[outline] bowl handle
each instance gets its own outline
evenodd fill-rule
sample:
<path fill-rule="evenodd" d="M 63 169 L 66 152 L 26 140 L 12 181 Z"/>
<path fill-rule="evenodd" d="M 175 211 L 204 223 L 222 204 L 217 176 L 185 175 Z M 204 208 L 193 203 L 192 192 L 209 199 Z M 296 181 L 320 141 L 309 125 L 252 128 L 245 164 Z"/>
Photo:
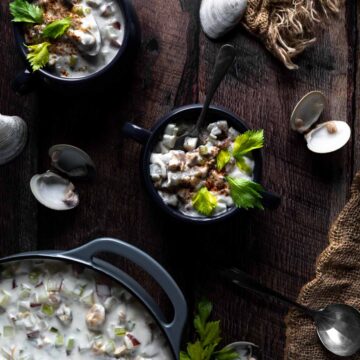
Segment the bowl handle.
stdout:
<path fill-rule="evenodd" d="M 12 83 L 12 87 L 14 91 L 18 94 L 23 95 L 27 94 L 33 91 L 34 89 L 35 78 L 35 74 L 27 69 L 24 69 L 24 71 L 18 74 L 15 78 Z"/>
<path fill-rule="evenodd" d="M 62 253 L 58 256 L 65 258 L 74 259 L 90 266 L 120 280 L 137 296 L 141 299 L 159 321 L 168 337 L 177 358 L 179 357 L 182 333 L 186 321 L 187 313 L 187 305 L 184 296 L 172 277 L 160 264 L 147 254 L 141 250 L 127 243 L 120 240 L 109 238 L 100 238 L 75 249 Z M 123 271 L 108 263 L 95 257 L 96 254 L 104 252 L 119 255 L 131 261 L 139 266 L 143 269 L 160 285 L 167 295 L 171 302 L 174 309 L 174 319 L 169 323 L 166 321 L 162 312 L 159 307 L 147 292 L 143 289 L 141 285 Z"/>
<path fill-rule="evenodd" d="M 149 130 L 142 128 L 132 123 L 128 122 L 127 122 L 122 126 L 122 131 L 125 136 L 130 138 L 138 142 L 138 143 L 145 144 L 148 140 L 152 134 Z"/>
<path fill-rule="evenodd" d="M 278 208 L 281 203 L 281 199 L 280 195 L 279 195 L 265 190 L 261 192 L 262 198 L 262 203 L 264 207 L 270 209 L 274 209 Z"/>

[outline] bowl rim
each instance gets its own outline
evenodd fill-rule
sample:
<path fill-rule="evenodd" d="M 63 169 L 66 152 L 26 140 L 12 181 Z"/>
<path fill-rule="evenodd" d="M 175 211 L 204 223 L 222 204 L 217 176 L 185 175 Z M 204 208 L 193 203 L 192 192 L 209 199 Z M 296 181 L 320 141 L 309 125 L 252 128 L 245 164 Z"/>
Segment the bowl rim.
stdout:
<path fill-rule="evenodd" d="M 111 70 L 118 61 L 123 55 L 129 46 L 131 29 L 129 29 L 131 26 L 132 12 L 130 8 L 133 5 L 127 0 L 113 0 L 117 2 L 124 15 L 125 22 L 124 31 L 124 38 L 122 46 L 112 60 L 106 65 L 93 73 L 77 78 L 68 78 L 57 76 L 46 70 L 46 68 L 39 69 L 36 73 L 41 74 L 41 76 L 65 85 L 75 84 L 80 84 L 97 79 Z M 21 55 L 25 62 L 26 68 L 34 74 L 30 68 L 27 58 L 27 53 L 24 36 L 23 25 L 22 23 L 13 22 L 13 26 L 16 44 L 20 50 Z"/>
<path fill-rule="evenodd" d="M 176 121 L 176 117 L 183 113 L 192 111 L 196 112 L 200 112 L 204 104 L 191 104 L 176 108 L 158 120 L 155 125 L 151 128 L 151 136 L 142 148 L 140 169 L 143 175 L 142 177 L 148 193 L 155 203 L 169 215 L 174 218 L 188 223 L 201 224 L 211 224 L 220 222 L 233 216 L 238 213 L 244 212 L 244 209 L 240 209 L 235 207 L 216 216 L 210 217 L 193 217 L 186 215 L 166 204 L 160 196 L 154 186 L 150 176 L 149 167 L 151 153 L 155 144 L 159 139 L 160 134 L 167 124 L 172 121 Z M 229 120 L 232 124 L 236 123 L 239 126 L 234 128 L 242 132 L 251 129 L 246 122 L 229 110 L 221 106 L 211 105 L 209 111 L 216 115 L 222 115 L 226 117 L 225 120 Z M 261 182 L 262 166 L 263 164 L 262 153 L 260 149 L 252 151 L 255 159 L 254 181 Z M 222 120 L 220 116 L 219 120 Z"/>

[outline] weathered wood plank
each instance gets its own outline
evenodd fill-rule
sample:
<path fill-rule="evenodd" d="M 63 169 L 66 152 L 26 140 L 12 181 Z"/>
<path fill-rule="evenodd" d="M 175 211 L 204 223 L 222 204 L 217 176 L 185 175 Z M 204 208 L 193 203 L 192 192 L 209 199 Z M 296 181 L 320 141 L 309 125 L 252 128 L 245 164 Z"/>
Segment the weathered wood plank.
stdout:
<path fill-rule="evenodd" d="M 233 245 L 237 244 L 238 253 L 232 255 L 228 263 L 236 264 L 255 276 L 265 284 L 295 298 L 300 287 L 313 276 L 316 257 L 326 245 L 328 227 L 345 202 L 349 184 L 349 172 L 351 168 L 352 150 L 351 144 L 336 154 L 328 156 L 316 156 L 307 151 L 302 137 L 291 132 L 289 122 L 291 111 L 295 104 L 306 92 L 317 89 L 324 92 L 328 100 L 323 120 L 340 119 L 352 122 L 350 107 L 352 93 L 347 92 L 352 83 L 351 53 L 347 48 L 352 46 L 346 25 L 346 11 L 342 10 L 339 22 L 334 22 L 329 30 L 319 37 L 318 43 L 299 58 L 300 71 L 288 72 L 275 60 L 252 38 L 239 29 L 227 39 L 239 48 L 239 58 L 231 74 L 226 79 L 214 101 L 230 109 L 244 119 L 252 128 L 265 128 L 266 144 L 264 151 L 264 185 L 283 196 L 282 206 L 278 210 L 252 214 L 243 227 L 232 224 L 223 230 L 221 237 L 229 240 L 228 248 L 234 254 Z M 282 359 L 285 329 L 283 319 L 286 313 L 285 308 L 255 297 L 245 292 L 236 293 L 226 286 L 202 279 L 205 294 L 213 298 L 218 306 L 217 315 L 227 320 L 225 326 L 226 340 L 246 339 L 259 344 L 263 351 L 263 359 Z M 216 52 L 220 45 L 210 42 L 202 35 L 200 39 L 201 56 L 199 77 L 200 97 L 204 98 Z M 219 247 L 223 246 L 223 241 L 219 241 Z"/>
<path fill-rule="evenodd" d="M 36 97 L 30 96 L 25 98 L 18 96 L 12 91 L 10 84 L 17 74 L 23 67 L 15 46 L 12 26 L 8 11 L 8 1 L 2 1 L 0 5 L 0 36 L 1 40 L 0 53 L 0 113 L 8 115 L 17 115 L 23 117 L 29 127 L 29 140 L 24 152 L 19 157 L 9 164 L 0 167 L 0 256 L 8 255 L 12 253 L 33 249 L 36 247 L 37 222 L 36 217 L 37 204 L 30 193 L 29 180 L 36 167 L 36 145 L 37 141 Z"/>

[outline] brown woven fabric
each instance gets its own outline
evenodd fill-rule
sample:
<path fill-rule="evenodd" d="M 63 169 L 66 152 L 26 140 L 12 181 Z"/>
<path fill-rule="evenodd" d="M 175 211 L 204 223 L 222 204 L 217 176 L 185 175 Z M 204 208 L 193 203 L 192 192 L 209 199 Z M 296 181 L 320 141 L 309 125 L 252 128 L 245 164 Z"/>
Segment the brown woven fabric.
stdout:
<path fill-rule="evenodd" d="M 317 27 L 322 26 L 331 15 L 339 12 L 340 4 L 343 0 L 248 0 L 247 10 L 242 21 L 243 25 L 248 31 L 261 39 L 269 51 L 284 63 L 287 68 L 294 69 L 299 68 L 291 61 L 294 57 L 315 41 L 314 33 Z"/>
<path fill-rule="evenodd" d="M 356 176 L 352 187 L 351 198 L 332 226 L 329 233 L 329 240 L 330 244 L 318 259 L 316 267 L 316 278 L 302 288 L 298 300 L 302 304 L 319 309 L 330 303 L 346 303 L 360 309 L 360 171 Z M 318 340 L 313 322 L 307 317 L 295 310 L 291 310 L 287 318 L 287 342 L 285 352 L 285 360 L 318 360 L 339 359 L 325 350 Z M 346 358 L 349 359 L 360 359 L 360 354 Z"/>

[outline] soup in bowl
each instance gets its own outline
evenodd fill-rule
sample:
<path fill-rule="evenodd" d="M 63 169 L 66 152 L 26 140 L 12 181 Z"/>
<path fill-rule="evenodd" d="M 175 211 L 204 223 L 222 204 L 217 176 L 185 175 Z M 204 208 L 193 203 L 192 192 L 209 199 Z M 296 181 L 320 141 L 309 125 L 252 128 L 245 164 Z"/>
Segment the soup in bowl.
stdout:
<path fill-rule="evenodd" d="M 17 42 L 26 61 L 27 69 L 15 82 L 15 89 L 20 92 L 26 91 L 31 79 L 39 77 L 51 85 L 80 88 L 82 84 L 88 87 L 94 83 L 98 84 L 119 78 L 112 71 L 116 69 L 120 76 L 128 71 L 128 64 L 139 44 L 139 31 L 137 18 L 131 4 L 126 0 L 37 0 L 30 2 L 23 0 L 15 0 L 9 4 L 15 27 L 15 33 Z M 21 7 L 31 8 L 30 19 L 19 16 L 18 12 Z"/>
<path fill-rule="evenodd" d="M 243 121 L 226 109 L 215 106 L 210 107 L 207 117 L 207 124 L 202 131 L 201 139 L 187 138 L 182 146 L 175 148 L 176 140 L 183 130 L 194 125 L 202 109 L 202 105 L 197 104 L 180 107 L 161 118 L 150 131 L 139 127 L 130 122 L 123 125 L 123 134 L 143 144 L 140 167 L 144 185 L 150 196 L 163 211 L 175 218 L 182 221 L 199 224 L 210 224 L 229 218 L 247 208 L 277 207 L 280 202 L 279 196 L 270 193 L 261 187 L 262 156 L 260 148 L 256 147 L 250 151 L 234 156 L 234 148 L 240 146 L 243 138 L 252 138 L 255 133 L 259 137 L 263 137 L 263 130 L 251 130 Z M 244 189 L 244 185 L 246 192 L 242 192 L 243 196 L 238 196 L 237 188 Z"/>

